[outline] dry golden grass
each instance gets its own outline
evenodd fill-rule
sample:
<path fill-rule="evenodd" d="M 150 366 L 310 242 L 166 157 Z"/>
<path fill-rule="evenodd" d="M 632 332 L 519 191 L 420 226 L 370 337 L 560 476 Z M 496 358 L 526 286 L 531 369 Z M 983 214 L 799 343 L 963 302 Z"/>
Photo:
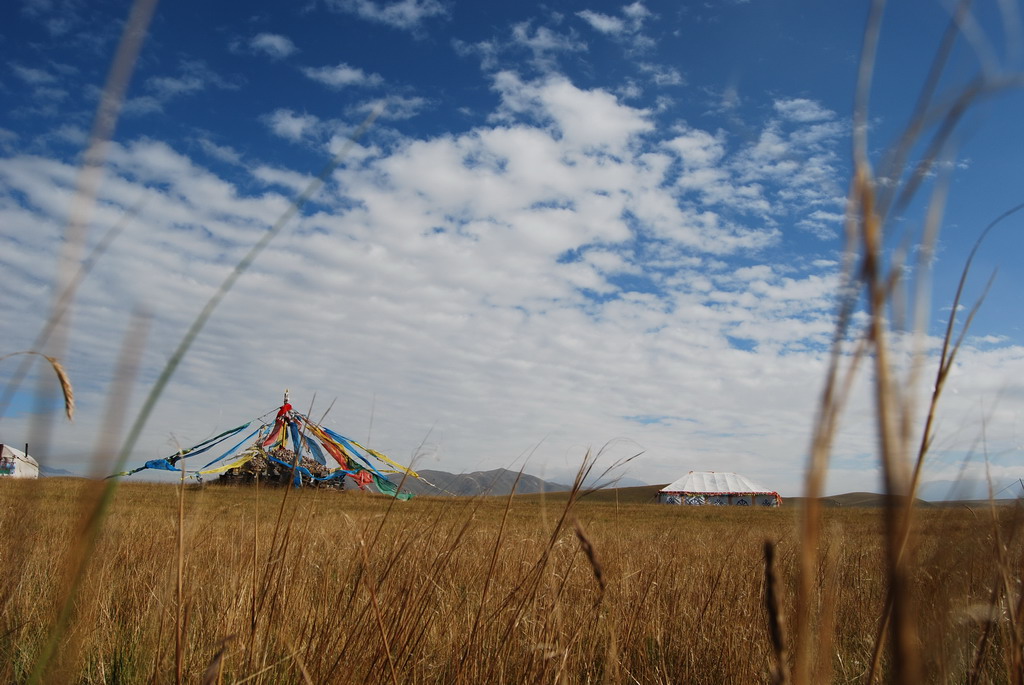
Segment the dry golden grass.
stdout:
<path fill-rule="evenodd" d="M 674 683 L 769 682 L 775 658 L 765 604 L 764 542 L 775 541 L 782 616 L 793 617 L 799 543 L 797 510 L 686 508 L 582 500 L 571 507 L 532 500 L 420 498 L 400 505 L 361 493 L 293 492 L 278 490 L 255 490 L 214 487 L 185 490 L 182 620 L 177 617 L 177 489 L 170 485 L 124 484 L 113 504 L 74 605 L 72 620 L 44 679 L 56 682 L 170 682 L 176 680 L 176 628 L 182 625 L 182 681 L 386 683 Z M 923 511 L 910 588 L 916 599 L 928 682 L 967 681 L 985 643 L 978 676 L 981 682 L 1012 682 L 1012 636 L 1006 603 L 992 601 L 1002 577 L 998 559 L 1017 570 L 1024 562 L 1013 507 L 988 514 L 957 508 Z M 19 559 L 5 546 L 0 554 L 0 573 L 14 588 L 0 617 L 0 681 L 26 681 L 47 639 L 64 559 L 73 549 L 74 505 L 84 484 L 76 480 L 3 481 L 3 521 L 17 521 L 23 505 L 31 500 L 35 542 Z M 835 619 L 835 644 L 830 658 L 834 682 L 862 682 L 868 670 L 886 592 L 884 520 L 880 509 L 834 509 L 825 513 L 820 588 Z M 601 587 L 585 545 L 600 563 Z"/>

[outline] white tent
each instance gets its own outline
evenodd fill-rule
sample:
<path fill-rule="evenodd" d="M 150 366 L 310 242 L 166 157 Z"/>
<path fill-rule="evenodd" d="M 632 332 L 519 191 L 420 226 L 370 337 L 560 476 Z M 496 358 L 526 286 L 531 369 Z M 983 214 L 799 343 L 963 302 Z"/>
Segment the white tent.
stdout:
<path fill-rule="evenodd" d="M 704 472 L 690 471 L 687 475 L 675 481 L 659 491 L 659 502 L 667 504 L 688 505 L 715 505 L 760 506 L 775 507 L 781 505 L 781 498 L 777 492 L 761 486 L 740 475 L 732 473 Z"/>
<path fill-rule="evenodd" d="M 22 451 L 4 444 L 0 444 L 0 477 L 27 478 L 38 478 L 39 472 L 39 464 L 34 458 Z"/>

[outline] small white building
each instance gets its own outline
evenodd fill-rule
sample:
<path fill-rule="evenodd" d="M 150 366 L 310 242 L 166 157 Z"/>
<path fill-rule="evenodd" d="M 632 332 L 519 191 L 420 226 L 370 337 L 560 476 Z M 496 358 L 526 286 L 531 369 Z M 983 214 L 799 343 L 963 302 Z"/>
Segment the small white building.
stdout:
<path fill-rule="evenodd" d="M 39 478 L 39 464 L 34 458 L 22 451 L 5 444 L 0 444 L 0 478 Z"/>
<path fill-rule="evenodd" d="M 781 505 L 782 500 L 778 493 L 751 481 L 747 478 L 735 473 L 690 471 L 689 473 L 660 490 L 658 495 L 660 503 L 669 504 L 699 506 L 707 505 L 728 506 L 757 506 L 776 507 Z"/>

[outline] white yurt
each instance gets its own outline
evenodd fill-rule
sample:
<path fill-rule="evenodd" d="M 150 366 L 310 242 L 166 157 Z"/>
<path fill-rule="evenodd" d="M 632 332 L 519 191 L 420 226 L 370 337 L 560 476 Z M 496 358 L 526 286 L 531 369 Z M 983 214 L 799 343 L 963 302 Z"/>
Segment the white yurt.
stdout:
<path fill-rule="evenodd" d="M 37 461 L 25 452 L 4 444 L 0 444 L 0 478 L 6 477 L 17 478 L 39 478 L 39 466 Z"/>
<path fill-rule="evenodd" d="M 703 471 L 692 471 L 659 491 L 659 502 L 666 504 L 701 506 L 705 505 L 724 506 L 757 506 L 776 507 L 781 505 L 781 496 L 775 491 L 764 487 L 739 474 L 723 472 Z"/>

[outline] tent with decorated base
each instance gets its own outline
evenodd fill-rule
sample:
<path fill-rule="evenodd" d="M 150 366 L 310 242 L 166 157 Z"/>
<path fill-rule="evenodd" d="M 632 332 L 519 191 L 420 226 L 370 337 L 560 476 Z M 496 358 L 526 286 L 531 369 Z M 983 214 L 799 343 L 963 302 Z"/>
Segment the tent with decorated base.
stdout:
<path fill-rule="evenodd" d="M 753 482 L 747 478 L 735 473 L 702 472 L 690 471 L 689 473 L 660 490 L 658 496 L 660 503 L 681 505 L 756 506 L 778 507 L 782 501 L 778 493 Z"/>
<path fill-rule="evenodd" d="M 199 467 L 186 469 L 187 475 L 202 481 L 204 476 L 218 475 L 221 482 L 233 483 L 258 481 L 270 483 L 292 483 L 296 486 L 343 487 L 346 478 L 363 490 L 371 489 L 403 500 L 411 498 L 413 494 L 400 491 L 398 486 L 387 478 L 387 474 L 403 474 L 410 478 L 420 478 L 416 472 L 392 460 L 385 455 L 312 420 L 292 407 L 286 390 L 283 405 L 277 409 L 273 422 L 267 420 L 273 411 L 163 459 L 152 460 L 137 468 L 111 476 L 128 476 L 144 470 L 181 471 L 181 461 L 209 453 L 218 455 Z"/>
<path fill-rule="evenodd" d="M 25 452 L 4 444 L 0 444 L 0 477 L 21 478 L 39 478 L 39 464 L 35 459 Z"/>

